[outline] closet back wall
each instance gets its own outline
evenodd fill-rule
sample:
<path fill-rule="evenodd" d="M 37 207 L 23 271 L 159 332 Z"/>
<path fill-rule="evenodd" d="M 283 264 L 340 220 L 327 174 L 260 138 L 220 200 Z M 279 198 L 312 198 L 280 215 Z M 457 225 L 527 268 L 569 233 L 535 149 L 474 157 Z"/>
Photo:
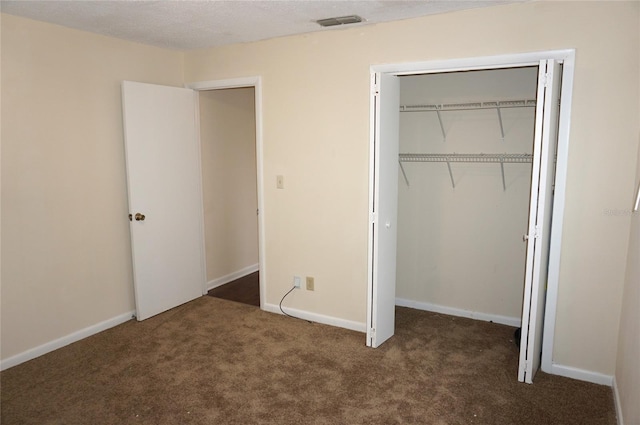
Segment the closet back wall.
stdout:
<path fill-rule="evenodd" d="M 523 293 L 526 246 L 522 238 L 527 228 L 531 170 L 531 163 L 504 164 L 506 191 L 503 186 L 500 164 L 480 163 L 450 163 L 455 185 L 454 189 L 446 162 L 403 163 L 409 185 L 399 176 L 397 289 L 396 294 L 399 299 L 411 301 L 427 309 L 437 306 L 508 318 L 509 323 L 520 321 Z M 490 153 L 532 154 L 534 107 L 501 109 L 505 138 L 501 139 L 500 122 L 495 108 L 440 112 L 446 136 L 445 141 L 436 112 L 431 111 L 400 113 L 400 153 L 450 153 L 467 154 Z M 401 81 L 401 105 L 439 104 L 536 99 L 537 67 L 497 70 L 464 72 L 403 77 Z"/>

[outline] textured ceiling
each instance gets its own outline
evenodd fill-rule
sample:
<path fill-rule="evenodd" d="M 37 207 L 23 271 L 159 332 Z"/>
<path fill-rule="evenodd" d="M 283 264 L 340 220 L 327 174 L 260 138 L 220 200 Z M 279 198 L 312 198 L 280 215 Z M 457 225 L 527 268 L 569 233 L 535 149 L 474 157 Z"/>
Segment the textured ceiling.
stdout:
<path fill-rule="evenodd" d="M 175 0 L 153 1 L 84 1 L 80 0 L 64 1 L 53 0 L 39 1 L 9 1 L 1 0 L 0 7 L 2 12 L 141 43 L 178 50 L 189 50 L 242 42 L 248 42 L 288 35 L 320 31 L 331 31 L 344 26 L 322 28 L 315 21 L 319 19 L 356 14 L 366 21 L 349 26 L 364 25 L 460 10 L 518 2 L 527 0 L 445 0 L 365 1 L 265 0 L 197 1 Z"/>

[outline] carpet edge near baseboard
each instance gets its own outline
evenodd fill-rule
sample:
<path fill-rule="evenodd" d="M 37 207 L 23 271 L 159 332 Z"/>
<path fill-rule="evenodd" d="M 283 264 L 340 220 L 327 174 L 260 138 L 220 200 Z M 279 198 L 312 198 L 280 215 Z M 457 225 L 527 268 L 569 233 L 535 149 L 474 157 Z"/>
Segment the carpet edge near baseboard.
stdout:
<path fill-rule="evenodd" d="M 135 311 L 130 311 L 79 330 L 43 344 L 29 349 L 0 361 L 0 372 L 53 351 L 101 332 L 131 320 L 135 317 Z"/>

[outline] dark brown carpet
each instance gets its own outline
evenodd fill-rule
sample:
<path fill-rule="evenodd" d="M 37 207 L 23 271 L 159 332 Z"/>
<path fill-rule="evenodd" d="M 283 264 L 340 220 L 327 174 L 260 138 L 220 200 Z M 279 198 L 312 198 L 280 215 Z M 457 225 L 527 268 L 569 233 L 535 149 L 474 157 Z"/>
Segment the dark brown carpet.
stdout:
<path fill-rule="evenodd" d="M 348 424 L 581 424 L 616 424 L 611 388 L 539 373 L 534 385 L 516 383 L 517 351 L 512 339 L 514 328 L 398 307 L 396 336 L 376 350 L 364 347 L 364 334 L 287 318 L 245 305 L 206 296 L 143 322 L 131 321 L 1 373 L 1 424 Z"/>

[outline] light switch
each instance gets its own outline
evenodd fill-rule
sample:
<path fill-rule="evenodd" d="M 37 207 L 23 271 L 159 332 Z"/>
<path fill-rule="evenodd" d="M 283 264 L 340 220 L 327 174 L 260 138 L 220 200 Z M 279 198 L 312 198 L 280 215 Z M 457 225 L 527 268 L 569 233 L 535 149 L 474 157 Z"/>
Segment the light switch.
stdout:
<path fill-rule="evenodd" d="M 277 189 L 284 189 L 284 177 L 281 175 L 277 175 Z"/>

